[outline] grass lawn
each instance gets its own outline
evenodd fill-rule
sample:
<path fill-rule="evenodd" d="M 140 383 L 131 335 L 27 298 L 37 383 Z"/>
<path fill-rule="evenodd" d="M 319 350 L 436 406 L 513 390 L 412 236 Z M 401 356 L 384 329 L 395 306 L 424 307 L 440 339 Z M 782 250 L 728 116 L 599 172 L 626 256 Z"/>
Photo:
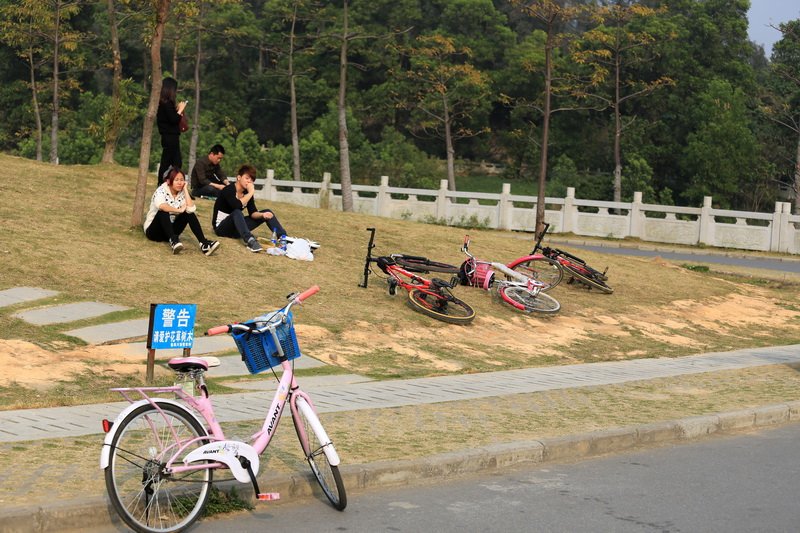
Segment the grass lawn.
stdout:
<path fill-rule="evenodd" d="M 459 287 L 455 293 L 476 308 L 477 320 L 467 328 L 444 324 L 416 313 L 405 304 L 405 291 L 391 298 L 380 275 L 371 276 L 369 289 L 360 288 L 369 227 L 377 228 L 375 254 L 408 253 L 460 265 L 464 229 L 257 201 L 260 208 L 271 207 L 291 235 L 310 238 L 322 243 L 313 263 L 248 252 L 239 240 L 225 239 L 215 256 L 203 257 L 188 229 L 183 238 L 186 251 L 173 256 L 166 244 L 147 241 L 141 228 L 130 225 L 137 170 L 110 165 L 86 166 L 55 166 L 0 154 L 0 163 L 15 180 L 8 180 L 0 210 L 3 269 L 0 290 L 17 286 L 39 287 L 60 292 L 41 304 L 58 304 L 90 300 L 123 305 L 132 308 L 114 319 L 146 318 L 152 301 L 197 303 L 197 333 L 218 324 L 244 320 L 280 306 L 287 294 L 319 283 L 322 290 L 298 311 L 298 330 L 303 351 L 340 370 L 387 379 L 658 356 L 675 356 L 745 347 L 800 342 L 799 285 L 787 279 L 770 279 L 766 273 L 723 275 L 713 265 L 708 272 L 688 269 L 659 260 L 580 251 L 580 255 L 601 269 L 607 266 L 614 295 L 603 295 L 563 283 L 551 293 L 563 304 L 560 314 L 550 318 L 520 314 L 480 289 Z M 82 341 L 63 334 L 67 330 L 108 320 L 104 318 L 46 327 L 30 325 L 12 315 L 29 304 L 0 309 L 0 339 L 21 339 L 57 353 L 81 348 Z M 533 243 L 529 235 L 489 230 L 469 230 L 472 250 L 478 257 L 506 262 L 528 253 Z M 119 382 L 119 376 L 96 376 L 76 387 L 88 376 L 53 376 L 75 388 L 76 401 L 97 399 L 98 390 Z M 27 394 L 27 388 L 7 383 L 0 385 L 0 408 Z M 210 236 L 211 201 L 198 200 L 198 216 Z M 148 184 L 147 205 L 154 186 L 152 176 Z"/>

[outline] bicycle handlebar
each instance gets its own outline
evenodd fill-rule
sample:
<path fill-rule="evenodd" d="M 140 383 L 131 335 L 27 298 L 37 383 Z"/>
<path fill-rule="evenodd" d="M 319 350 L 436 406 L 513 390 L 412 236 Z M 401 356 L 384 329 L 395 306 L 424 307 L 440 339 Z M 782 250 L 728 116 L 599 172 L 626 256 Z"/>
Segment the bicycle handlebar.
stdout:
<path fill-rule="evenodd" d="M 370 272 L 370 264 L 373 260 L 371 254 L 371 250 L 375 247 L 374 243 L 376 228 L 371 227 L 365 229 L 371 233 L 368 245 L 367 246 L 367 251 L 365 261 L 363 276 L 363 282 L 359 284 L 359 287 L 364 288 L 368 288 L 368 279 Z"/>
<path fill-rule="evenodd" d="M 318 285 L 314 285 L 301 293 L 293 297 L 288 305 L 274 314 L 280 317 L 279 312 L 288 313 L 288 310 L 296 303 L 302 304 L 305 300 L 319 292 L 320 288 Z M 211 336 L 230 332 L 235 329 L 245 331 L 254 331 L 254 328 L 245 324 L 230 324 L 213 327 L 208 329 L 205 334 Z"/>
<path fill-rule="evenodd" d="M 295 299 L 297 302 L 302 303 L 306 299 L 310 297 L 319 292 L 320 288 L 318 285 L 314 285 L 298 295 Z"/>
<path fill-rule="evenodd" d="M 231 330 L 231 326 L 229 325 L 221 325 L 223 326 L 218 326 L 210 328 L 206 333 L 207 336 L 218 335 L 218 334 L 227 333 Z"/>

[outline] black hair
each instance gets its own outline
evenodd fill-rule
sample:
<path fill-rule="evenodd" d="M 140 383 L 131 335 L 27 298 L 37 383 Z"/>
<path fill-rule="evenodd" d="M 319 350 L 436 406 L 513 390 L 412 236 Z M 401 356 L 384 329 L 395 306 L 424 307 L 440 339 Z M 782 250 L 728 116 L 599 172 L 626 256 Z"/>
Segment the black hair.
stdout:
<path fill-rule="evenodd" d="M 209 149 L 209 153 L 218 154 L 225 154 L 225 148 L 220 144 L 215 144 Z"/>
<path fill-rule="evenodd" d="M 247 164 L 243 164 L 239 169 L 237 173 L 238 176 L 242 176 L 247 173 L 255 182 L 257 175 L 257 171 L 254 166 Z"/>
<path fill-rule="evenodd" d="M 162 85 L 160 94 L 159 103 L 162 104 L 170 103 L 175 104 L 176 102 L 177 86 L 177 81 L 171 77 L 167 77 L 162 81 Z"/>

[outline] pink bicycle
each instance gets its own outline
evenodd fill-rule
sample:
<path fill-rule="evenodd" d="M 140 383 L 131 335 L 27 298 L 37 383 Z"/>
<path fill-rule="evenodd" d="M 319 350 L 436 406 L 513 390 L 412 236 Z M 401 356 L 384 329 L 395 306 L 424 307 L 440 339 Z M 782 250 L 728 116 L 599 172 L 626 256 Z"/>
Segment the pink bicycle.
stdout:
<path fill-rule="evenodd" d="M 259 457 L 265 451 L 276 431 L 284 409 L 288 402 L 298 439 L 313 474 L 328 499 L 337 510 L 343 510 L 347 504 L 345 489 L 338 467 L 340 459 L 321 423 L 309 395 L 300 389 L 294 374 L 292 360 L 301 355 L 293 325 L 292 306 L 315 294 L 320 288 L 315 286 L 298 295 L 292 293 L 285 307 L 243 323 L 212 327 L 206 334 L 231 333 L 250 372 L 254 374 L 281 365 L 283 373 L 261 429 L 250 438 L 250 444 L 226 438 L 216 418 L 204 377 L 209 365 L 205 359 L 196 357 L 174 358 L 167 363 L 177 373 L 175 386 L 122 388 L 114 389 L 131 403 L 113 422 L 102 420 L 106 432 L 100 461 L 111 503 L 124 522 L 136 531 L 151 533 L 177 532 L 186 529 L 200 517 L 209 497 L 215 471 L 229 470 L 237 482 L 252 483 L 258 501 L 278 500 L 278 493 L 261 493 L 258 485 Z M 177 399 L 151 396 L 160 393 L 175 395 Z"/>
<path fill-rule="evenodd" d="M 467 257 L 460 267 L 459 277 L 462 284 L 481 288 L 488 291 L 494 289 L 503 301 L 520 311 L 553 314 L 558 312 L 561 307 L 557 300 L 545 292 L 554 287 L 560 280 L 560 276 L 553 276 L 550 268 L 556 268 L 560 275 L 560 266 L 542 262 L 542 257 L 528 256 L 514 260 L 515 265 L 524 265 L 524 268 L 513 268 L 502 263 L 480 260 L 470 253 L 469 248 L 471 240 L 466 234 L 461 250 Z M 495 278 L 496 271 L 506 275 L 505 280 Z M 543 271 L 548 276 L 539 276 Z M 543 281 L 540 277 L 551 282 Z M 548 266 L 543 268 L 540 264 Z"/>

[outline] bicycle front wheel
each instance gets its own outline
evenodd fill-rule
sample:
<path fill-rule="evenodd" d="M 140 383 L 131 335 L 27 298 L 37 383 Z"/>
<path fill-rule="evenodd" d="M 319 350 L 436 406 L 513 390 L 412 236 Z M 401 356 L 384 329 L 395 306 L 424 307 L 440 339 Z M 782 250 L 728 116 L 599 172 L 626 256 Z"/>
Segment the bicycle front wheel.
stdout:
<path fill-rule="evenodd" d="M 567 267 L 568 274 L 573 277 L 577 281 L 591 289 L 594 288 L 606 294 L 611 294 L 615 291 L 608 284 L 597 275 L 595 275 L 591 272 L 583 272 L 577 268 L 571 268 Z"/>
<path fill-rule="evenodd" d="M 449 323 L 463 325 L 471 323 L 475 316 L 475 311 L 467 304 L 459 299 L 449 295 L 434 295 L 423 291 L 419 289 L 412 289 L 409 293 L 409 305 L 415 310 L 421 313 L 438 320 Z"/>
<path fill-rule="evenodd" d="M 557 313 L 560 309 L 560 303 L 548 294 L 541 292 L 534 294 L 525 287 L 515 286 L 506 286 L 499 289 L 500 296 L 508 304 L 520 310 L 527 312 L 535 312 L 549 314 Z"/>
<path fill-rule="evenodd" d="M 347 504 L 347 499 L 344 484 L 338 466 L 331 465 L 324 450 L 325 446 L 333 446 L 324 431 L 318 419 L 309 404 L 302 398 L 297 398 L 297 406 L 293 420 L 298 438 L 309 465 L 322 490 L 335 509 L 340 511 L 344 510 Z"/>
<path fill-rule="evenodd" d="M 124 522 L 134 530 L 141 533 L 165 533 L 181 531 L 190 526 L 201 514 L 210 494 L 212 471 L 205 469 L 179 474 L 165 473 L 166 462 L 186 443 L 198 437 L 207 436 L 207 432 L 187 410 L 172 404 L 160 403 L 160 411 L 148 404 L 135 409 L 122 421 L 112 442 L 109 466 L 105 470 L 105 480 L 111 503 Z M 191 444 L 183 452 L 188 453 L 204 444 L 208 440 L 200 440 Z"/>
<path fill-rule="evenodd" d="M 524 275 L 525 276 L 541 282 L 546 285 L 543 290 L 548 291 L 558 285 L 563 279 L 563 269 L 558 261 L 554 260 L 542 255 L 537 255 L 519 259 L 512 262 L 507 265 L 511 269 Z M 514 280 L 507 276 L 510 281 Z"/>

